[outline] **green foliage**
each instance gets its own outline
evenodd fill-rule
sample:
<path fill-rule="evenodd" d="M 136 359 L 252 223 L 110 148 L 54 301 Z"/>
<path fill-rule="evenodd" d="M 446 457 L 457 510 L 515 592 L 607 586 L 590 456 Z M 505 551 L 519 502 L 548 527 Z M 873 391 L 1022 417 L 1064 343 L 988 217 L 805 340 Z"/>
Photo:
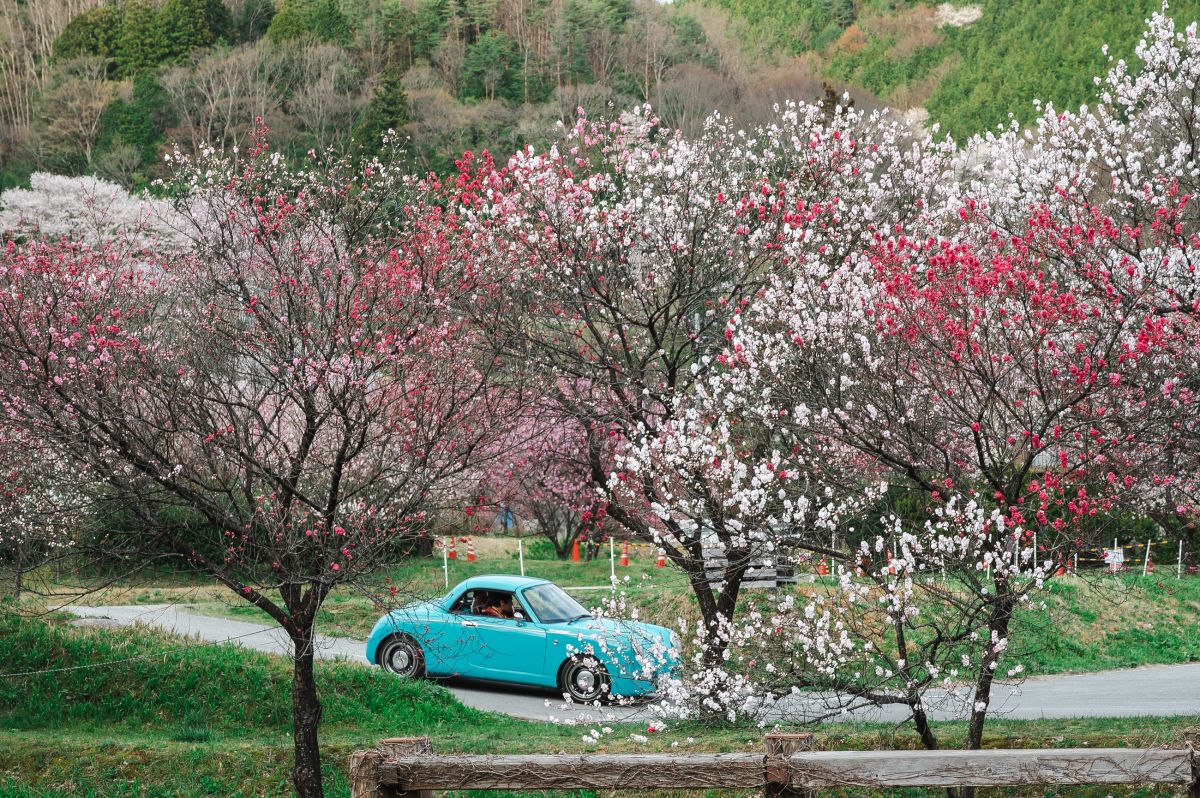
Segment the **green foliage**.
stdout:
<path fill-rule="evenodd" d="M 894 40 L 887 38 L 871 38 L 863 48 L 854 52 L 839 50 L 832 57 L 829 68 L 830 76 L 850 84 L 862 87 L 879 97 L 885 97 L 897 87 L 923 79 L 935 67 L 945 59 L 948 49 L 944 43 L 920 48 L 903 58 L 895 58 Z"/>
<path fill-rule="evenodd" d="M 152 69 L 164 61 L 167 55 L 166 34 L 162 17 L 157 7 L 147 0 L 133 0 L 122 7 L 122 17 L 115 55 L 118 73 L 123 76 L 133 76 Z"/>
<path fill-rule="evenodd" d="M 776 52 L 798 54 L 811 50 L 820 50 L 838 37 L 844 28 L 830 13 L 829 3 L 825 0 L 706 0 L 725 9 L 746 22 L 748 36 L 765 52 Z"/>
<path fill-rule="evenodd" d="M 486 100 L 503 99 L 519 103 L 522 98 L 522 87 L 518 70 L 520 58 L 516 42 L 505 34 L 494 31 L 488 31 L 480 36 L 476 42 L 467 50 L 462 69 L 461 98 L 471 100 Z"/>
<path fill-rule="evenodd" d="M 710 69 L 717 69 L 719 65 L 713 52 L 708 46 L 708 41 L 702 26 L 696 18 L 686 13 L 682 13 L 670 18 L 670 25 L 676 41 L 678 49 L 675 60 L 679 62 L 695 61 Z"/>
<path fill-rule="evenodd" d="M 448 17 L 448 0 L 419 0 L 415 12 L 413 36 L 413 53 L 416 58 L 430 58 L 445 34 Z"/>
<path fill-rule="evenodd" d="M 165 129 L 174 121 L 169 117 L 170 103 L 166 93 L 152 75 L 144 73 L 134 78 L 132 92 L 128 101 L 119 98 L 110 103 L 101 117 L 101 128 L 97 144 L 98 160 L 104 160 L 105 155 L 122 146 L 133 147 L 140 159 L 140 169 L 130 187 L 142 187 L 149 182 L 150 176 L 145 170 L 158 164 L 158 148 L 165 140 Z"/>
<path fill-rule="evenodd" d="M 619 34 L 630 17 L 633 6 L 626 0 L 564 0 L 555 32 L 556 48 L 568 84 L 576 85 L 592 82 L 596 79 L 589 60 L 593 36 L 600 32 Z"/>
<path fill-rule="evenodd" d="M 94 56 L 111 57 L 116 53 L 121 23 L 121 12 L 117 6 L 100 6 L 84 12 L 71 19 L 56 39 L 53 47 L 54 59 L 63 60 L 83 56 Z"/>
<path fill-rule="evenodd" d="M 945 30 L 949 50 L 960 55 L 960 64 L 943 79 L 928 102 L 929 111 L 948 133 L 960 138 L 1005 122 L 1011 111 L 1019 121 L 1028 121 L 1035 115 L 1032 100 L 1036 98 L 1063 107 L 1076 107 L 1094 97 L 1092 77 L 1108 69 L 1101 47 L 1106 43 L 1115 58 L 1129 58 L 1150 14 L 1163 6 L 1159 0 L 1134 0 L 1118 3 L 1111 0 L 1034 0 L 1018 4 L 991 0 L 985 3 L 981 19 L 966 28 Z M 1200 1 L 1181 0 L 1170 5 L 1170 14 L 1185 25 L 1200 16 Z"/>
<path fill-rule="evenodd" d="M 418 18 L 415 10 L 399 0 L 391 0 L 382 4 L 375 17 L 375 27 L 388 45 L 392 60 L 397 61 L 403 68 L 411 65 L 415 57 L 417 22 Z"/>
<path fill-rule="evenodd" d="M 702 0 L 724 7 L 745 21 L 751 37 L 766 50 L 797 54 L 815 51 L 824 56 L 827 75 L 886 98 L 898 88 L 924 82 L 936 67 L 947 65 L 925 105 L 942 130 L 960 139 L 1007 122 L 1010 113 L 1020 122 L 1028 122 L 1035 116 L 1034 98 L 1072 109 L 1094 98 L 1093 77 L 1106 71 L 1108 63 L 1100 48 L 1107 43 L 1114 58 L 1130 58 L 1149 14 L 1162 8 L 1161 0 L 1134 0 L 1125 4 L 1107 0 L 1031 0 L 1023 3 L 983 0 L 981 19 L 963 28 L 937 27 L 938 42 L 897 57 L 893 37 L 868 33 L 865 45 L 857 43 L 850 49 L 838 49 L 839 36 L 852 24 L 869 13 L 883 20 L 913 8 L 911 0 L 867 0 L 856 3 L 845 0 Z M 1168 12 L 1184 25 L 1200 16 L 1200 0 L 1173 1 Z"/>
<path fill-rule="evenodd" d="M 278 44 L 301 39 L 312 39 L 318 41 L 346 45 L 351 41 L 353 32 L 349 21 L 341 11 L 336 0 L 285 0 L 267 27 L 266 35 L 273 43 Z"/>
<path fill-rule="evenodd" d="M 245 0 L 240 9 L 236 18 L 231 20 L 230 40 L 234 42 L 242 43 L 255 41 L 265 36 L 276 10 L 274 0 Z"/>
<path fill-rule="evenodd" d="M 123 5 L 103 5 L 80 14 L 70 20 L 54 43 L 55 60 L 63 60 L 79 56 L 114 57 L 117 74 L 126 77 L 142 74 L 167 61 L 182 61 L 197 48 L 209 47 L 221 41 L 229 41 L 234 35 L 234 25 L 229 11 L 222 0 L 167 0 L 160 6 L 149 0 L 133 0 Z M 243 17 L 260 4 L 270 0 L 249 0 L 243 11 Z"/>
<path fill-rule="evenodd" d="M 381 145 L 381 138 L 389 130 L 399 131 L 402 127 L 410 122 L 408 98 L 401 79 L 402 75 L 398 62 L 392 61 L 387 67 L 380 82 L 354 130 L 353 139 L 357 146 L 366 152 L 377 152 Z"/>
<path fill-rule="evenodd" d="M 524 540 L 522 544 L 525 559 L 530 561 L 545 560 L 553 561 L 558 559 L 557 552 L 552 542 L 547 539 L 538 537 Z M 515 550 L 510 554 L 514 560 L 519 560 L 520 554 Z"/>
<path fill-rule="evenodd" d="M 221 40 L 229 40 L 232 28 L 232 19 L 228 9 L 221 0 L 166 0 L 161 9 L 162 24 L 166 34 L 165 56 L 167 60 L 181 61 L 197 48 L 209 47 Z"/>

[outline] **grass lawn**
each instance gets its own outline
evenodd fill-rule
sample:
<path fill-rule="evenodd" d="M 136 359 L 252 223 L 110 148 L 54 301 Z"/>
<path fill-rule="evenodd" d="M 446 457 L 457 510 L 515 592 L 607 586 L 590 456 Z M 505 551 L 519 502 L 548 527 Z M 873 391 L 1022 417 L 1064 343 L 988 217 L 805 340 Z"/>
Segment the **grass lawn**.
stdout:
<path fill-rule="evenodd" d="M 1081 672 L 1146 665 L 1200 661 L 1200 578 L 1175 579 L 1172 572 L 1150 576 L 1130 575 L 1117 578 L 1094 575 L 1051 579 L 1039 599 L 1047 605 L 1020 611 L 1013 638 L 1020 642 L 1014 649 L 1029 675 Z M 442 561 L 413 559 L 395 566 L 379 576 L 375 590 L 366 594 L 343 589 L 328 597 L 320 618 L 321 632 L 363 640 L 383 611 L 411 599 L 441 596 L 446 590 Z M 199 612 L 267 623 L 265 615 L 201 576 L 156 571 L 83 596 L 88 604 L 191 603 Z M 677 628 L 679 620 L 699 617 L 683 574 L 673 567 L 655 568 L 652 548 L 634 546 L 629 567 L 616 567 L 621 614 Z M 527 545 L 526 574 L 552 580 L 567 588 L 608 586 L 611 571 L 606 547 L 598 560 L 586 563 L 537 558 L 535 548 Z M 459 558 L 448 562 L 450 586 L 468 577 L 488 573 L 517 573 L 519 569 L 514 538 L 477 538 L 478 561 L 466 562 L 465 546 L 459 544 Z M 594 607 L 614 595 L 606 590 L 581 590 L 573 593 L 585 606 Z M 53 590 L 68 591 L 70 586 L 95 587 L 97 581 L 77 578 L 52 584 Z M 831 578 L 791 588 L 802 593 L 832 587 Z M 744 591 L 742 603 L 753 601 L 762 591 Z M 388 584 L 398 590 L 396 599 L 388 597 Z"/>
<path fill-rule="evenodd" d="M 0 616 L 0 798 L 44 796 L 285 796 L 290 765 L 289 674 L 287 662 L 250 651 L 191 643 L 181 638 L 128 629 L 112 630 L 73 627 L 60 618 L 28 620 L 9 614 Z M 439 752 L 541 752 L 691 750 L 723 751 L 760 750 L 763 729 L 677 724 L 639 744 L 629 736 L 644 729 L 617 726 L 596 745 L 582 742 L 583 727 L 523 721 L 466 708 L 435 683 L 401 681 L 377 670 L 336 663 L 318 663 L 318 676 L 324 708 L 322 734 L 328 793 L 337 798 L 348 795 L 345 768 L 349 753 L 387 736 L 428 735 Z M 1179 744 L 1183 732 L 1200 718 L 990 722 L 986 745 L 999 747 L 1140 746 Z M 917 741 L 907 729 L 876 725 L 828 725 L 816 729 L 819 749 L 916 747 Z M 1126 790 L 1073 790 L 1072 795 L 1166 795 L 1144 788 Z M 964 732 L 962 724 L 939 724 L 949 743 Z"/>

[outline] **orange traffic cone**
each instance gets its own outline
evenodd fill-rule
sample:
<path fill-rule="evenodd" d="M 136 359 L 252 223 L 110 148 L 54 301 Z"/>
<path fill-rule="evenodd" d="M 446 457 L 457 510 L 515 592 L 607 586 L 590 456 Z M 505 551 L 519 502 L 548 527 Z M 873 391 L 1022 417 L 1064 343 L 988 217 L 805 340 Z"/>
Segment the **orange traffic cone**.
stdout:
<path fill-rule="evenodd" d="M 448 559 L 456 559 L 457 557 L 455 537 L 454 539 L 453 535 L 450 539 L 448 552 L 447 555 Z"/>
<path fill-rule="evenodd" d="M 818 564 L 817 571 L 818 576 L 824 576 L 828 574 L 828 570 L 825 558 L 821 558 Z"/>
<path fill-rule="evenodd" d="M 656 560 L 656 567 L 662 568 L 666 566 L 666 561 L 665 550 L 659 547 Z"/>
<path fill-rule="evenodd" d="M 630 563 L 629 558 L 629 544 L 626 540 L 622 545 L 622 550 L 619 565 L 622 566 L 629 566 Z"/>
<path fill-rule="evenodd" d="M 573 544 L 572 548 L 571 557 L 571 562 L 580 562 L 581 559 L 580 554 L 579 542 L 577 538 Z"/>
<path fill-rule="evenodd" d="M 467 562 L 475 562 L 477 558 L 474 547 L 472 538 L 468 538 L 467 543 Z"/>
<path fill-rule="evenodd" d="M 1054 576 L 1064 576 L 1066 573 L 1066 568 L 1062 559 L 1060 555 L 1058 561 L 1058 565 L 1054 572 Z"/>
<path fill-rule="evenodd" d="M 1147 555 L 1146 564 L 1145 570 L 1147 574 L 1154 574 L 1154 565 L 1152 555 L 1148 553 Z"/>
<path fill-rule="evenodd" d="M 893 575 L 897 573 L 895 566 L 893 564 L 893 560 L 891 551 L 886 549 L 887 567 L 887 573 Z"/>

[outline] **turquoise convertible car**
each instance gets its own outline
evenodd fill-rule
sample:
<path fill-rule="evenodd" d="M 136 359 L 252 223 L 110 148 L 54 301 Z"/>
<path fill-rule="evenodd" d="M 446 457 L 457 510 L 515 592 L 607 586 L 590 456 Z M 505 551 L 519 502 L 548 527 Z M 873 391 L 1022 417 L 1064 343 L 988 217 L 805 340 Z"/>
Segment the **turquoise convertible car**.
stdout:
<path fill-rule="evenodd" d="M 390 612 L 377 622 L 366 644 L 366 658 L 387 670 L 405 677 L 463 677 L 557 689 L 577 702 L 588 703 L 643 696 L 656 691 L 664 680 L 676 677 L 679 666 L 679 638 L 668 628 L 644 623 L 595 617 L 556 584 L 542 579 L 500 575 L 471 577 L 457 586 L 441 599 L 414 603 Z"/>

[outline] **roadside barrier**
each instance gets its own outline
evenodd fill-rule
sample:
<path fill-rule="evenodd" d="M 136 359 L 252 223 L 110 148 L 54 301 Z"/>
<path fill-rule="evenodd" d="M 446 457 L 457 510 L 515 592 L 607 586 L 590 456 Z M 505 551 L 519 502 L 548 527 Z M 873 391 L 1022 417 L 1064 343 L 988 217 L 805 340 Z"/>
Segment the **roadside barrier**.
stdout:
<path fill-rule="evenodd" d="M 629 551 L 629 542 L 625 541 L 622 545 L 622 548 L 619 565 L 622 566 L 630 566 Z"/>
<path fill-rule="evenodd" d="M 456 543 L 455 536 L 450 536 L 448 551 L 447 555 L 448 559 L 457 559 Z"/>
<path fill-rule="evenodd" d="M 591 790 L 595 791 L 763 789 L 766 798 L 807 798 L 820 789 L 857 787 L 886 791 L 904 788 L 1023 787 L 1038 785 L 1161 784 L 1185 787 L 1192 798 L 1200 798 L 1200 756 L 1193 750 L 1197 740 L 1191 735 L 1183 748 L 1105 748 L 865 751 L 814 751 L 812 734 L 770 733 L 759 752 L 710 753 L 466 755 L 434 755 L 429 738 L 395 738 L 382 741 L 373 750 L 354 752 L 350 758 L 350 785 L 352 798 L 431 798 L 433 790 Z"/>
<path fill-rule="evenodd" d="M 664 568 L 666 565 L 666 557 L 664 548 L 659 548 L 657 551 L 656 563 L 655 564 L 657 568 Z"/>
<path fill-rule="evenodd" d="M 467 538 L 467 562 L 475 562 L 477 558 L 473 542 L 473 538 Z"/>

